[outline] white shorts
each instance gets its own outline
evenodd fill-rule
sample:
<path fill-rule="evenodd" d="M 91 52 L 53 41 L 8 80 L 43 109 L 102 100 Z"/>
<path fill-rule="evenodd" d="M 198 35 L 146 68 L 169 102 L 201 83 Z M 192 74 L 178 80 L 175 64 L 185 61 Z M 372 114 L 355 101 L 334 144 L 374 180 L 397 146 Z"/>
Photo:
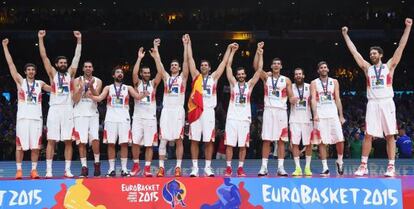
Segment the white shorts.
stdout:
<path fill-rule="evenodd" d="M 92 143 L 93 140 L 98 140 L 99 142 L 99 117 L 97 116 L 83 116 L 79 117 L 75 117 L 74 120 L 75 129 L 74 132 L 74 136 L 77 144 L 81 143 L 84 144 L 89 143 L 87 142 Z"/>
<path fill-rule="evenodd" d="M 288 141 L 288 125 L 287 110 L 286 110 L 279 108 L 265 108 L 263 114 L 262 136 L 263 141 L 264 140 L 273 141 L 281 140 L 280 139 L 284 141 Z"/>
<path fill-rule="evenodd" d="M 22 119 L 18 119 L 16 123 L 16 149 L 25 151 L 31 149 L 40 149 L 40 147 L 42 139 L 43 122 L 42 120 Z"/>
<path fill-rule="evenodd" d="M 150 147 L 157 144 L 158 139 L 157 128 L 157 123 L 156 119 L 133 118 L 132 129 L 132 140 L 133 144 L 143 145 L 146 147 Z"/>
<path fill-rule="evenodd" d="M 344 138 L 341 124 L 338 117 L 333 117 L 335 118 L 320 118 L 319 120 L 316 124 L 318 135 L 317 139 L 315 139 L 315 143 L 318 144 L 322 143 L 325 144 L 335 144 L 339 142 L 343 142 Z"/>
<path fill-rule="evenodd" d="M 246 121 L 234 120 L 231 119 L 226 121 L 225 134 L 225 139 L 224 144 L 229 146 L 236 147 L 237 144 L 238 146 L 239 147 L 249 147 L 250 135 L 250 121 Z"/>
<path fill-rule="evenodd" d="M 385 136 L 394 135 L 398 133 L 397 128 L 396 113 L 396 109 L 395 104 L 392 98 L 387 99 L 379 100 L 369 100 L 367 105 L 366 118 L 366 133 L 375 137 L 381 138 Z"/>
<path fill-rule="evenodd" d="M 165 106 L 162 110 L 161 114 L 160 123 L 160 139 L 166 140 L 169 141 L 173 141 L 177 139 L 182 139 L 184 134 L 185 113 L 183 108 L 182 107 L 174 108 L 165 108 Z"/>
<path fill-rule="evenodd" d="M 49 107 L 49 109 L 47 119 L 47 139 L 50 140 L 61 141 L 66 140 L 70 140 L 74 139 L 73 134 L 74 129 L 73 112 L 73 107 L 69 105 L 54 105 Z"/>
<path fill-rule="evenodd" d="M 290 123 L 291 143 L 295 145 L 299 145 L 302 139 L 302 144 L 305 145 L 309 145 L 311 141 L 311 135 L 313 128 L 313 127 L 312 123 Z"/>
<path fill-rule="evenodd" d="M 196 141 L 201 141 L 201 136 L 203 136 L 203 142 L 214 142 L 215 140 L 215 113 L 214 109 L 210 108 L 208 109 L 204 109 L 202 114 L 198 120 L 190 124 L 190 129 L 189 133 L 190 135 L 189 139 Z"/>
<path fill-rule="evenodd" d="M 129 123 L 119 122 L 111 122 L 107 121 L 104 125 L 103 142 L 103 143 L 108 144 L 115 144 L 116 142 L 119 137 L 118 144 L 131 143 L 132 139 L 131 138 L 132 133 L 131 135 L 130 125 Z"/>

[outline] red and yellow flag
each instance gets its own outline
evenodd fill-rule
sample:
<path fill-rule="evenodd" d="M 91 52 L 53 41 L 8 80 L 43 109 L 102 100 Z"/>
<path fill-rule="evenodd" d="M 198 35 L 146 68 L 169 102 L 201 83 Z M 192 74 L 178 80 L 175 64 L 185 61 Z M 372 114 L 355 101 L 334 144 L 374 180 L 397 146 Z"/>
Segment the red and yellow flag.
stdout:
<path fill-rule="evenodd" d="M 188 103 L 188 121 L 190 124 L 195 121 L 199 119 L 203 111 L 203 97 L 202 92 L 203 94 L 203 89 L 202 85 L 203 83 L 203 79 L 201 74 L 199 74 L 194 80 L 192 84 L 192 89 Z"/>

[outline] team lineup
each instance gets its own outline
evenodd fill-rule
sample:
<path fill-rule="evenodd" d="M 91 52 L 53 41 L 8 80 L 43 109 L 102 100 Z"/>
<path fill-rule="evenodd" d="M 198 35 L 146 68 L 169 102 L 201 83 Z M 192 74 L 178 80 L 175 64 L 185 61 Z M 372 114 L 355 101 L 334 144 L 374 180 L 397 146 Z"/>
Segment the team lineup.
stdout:
<path fill-rule="evenodd" d="M 225 176 L 232 176 L 233 149 L 238 148 L 238 164 L 236 174 L 241 177 L 246 176 L 243 167 L 250 138 L 249 134 L 251 121 L 251 96 L 253 89 L 260 79 L 264 84 L 264 106 L 262 132 L 262 164 L 257 176 L 268 176 L 268 157 L 271 150 L 271 143 L 277 143 L 277 176 L 289 176 L 284 168 L 285 146 L 287 142 L 291 143 L 295 169 L 291 176 L 312 176 L 311 164 L 312 146 L 317 144 L 322 165 L 321 176 L 330 176 L 327 160 L 327 145 L 335 145 L 337 155 L 336 170 L 338 175 L 344 175 L 344 138 L 341 124 L 345 123 L 340 96 L 340 83 L 336 79 L 329 77 L 329 67 L 327 61 L 320 61 L 316 67 L 319 77 L 305 84 L 305 71 L 301 68 L 295 68 L 293 81 L 282 73 L 282 59 L 276 58 L 272 59 L 270 70 L 264 70 L 264 42 L 258 42 L 253 62 L 254 76 L 247 80 L 247 68 L 238 67 L 233 71 L 233 59 L 239 47 L 237 43 L 229 44 L 220 63 L 214 71 L 208 60 L 201 60 L 198 70 L 194 59 L 191 39 L 188 34 L 182 35 L 183 53 L 183 64 L 176 60 L 170 62 L 169 73 L 164 67 L 159 50 L 161 39 L 155 39 L 150 50 L 138 49 L 136 62 L 132 74 L 132 86 L 124 83 L 124 72 L 121 67 L 115 67 L 112 71 L 113 83 L 103 87 L 103 81 L 93 75 L 94 67 L 92 61 L 85 61 L 82 67 L 83 75 L 75 77 L 81 57 L 82 45 L 82 34 L 78 31 L 73 32 L 76 42 L 75 52 L 70 67 L 66 56 L 58 56 L 52 64 L 47 54 L 45 44 L 46 31 L 40 29 L 38 36 L 40 57 L 49 78 L 49 82 L 34 79 L 38 68 L 30 62 L 24 66 L 25 77 L 19 74 L 9 51 L 9 39 L 3 39 L 2 44 L 7 63 L 18 90 L 18 105 L 16 129 L 16 179 L 23 179 L 22 164 L 24 151 L 31 150 L 32 169 L 30 175 L 31 179 L 40 179 L 37 168 L 43 129 L 42 102 L 42 91 L 50 92 L 49 108 L 47 117 L 46 178 L 53 178 L 52 164 L 57 142 L 64 141 L 65 177 L 73 178 L 71 166 L 73 152 L 72 143 L 77 142 L 82 168 L 79 177 L 89 177 L 89 170 L 87 164 L 87 144 L 92 147 L 94 159 L 94 176 L 101 176 L 98 103 L 106 99 L 106 109 L 102 142 L 106 144 L 109 167 L 105 177 L 116 177 L 116 143 L 120 145 L 121 177 L 137 176 L 141 171 L 139 164 L 140 150 L 144 147 L 145 164 L 142 176 L 152 177 L 151 164 L 153 157 L 153 146 L 159 146 L 159 167 L 155 176 L 164 178 L 167 143 L 174 140 L 176 147 L 176 162 L 174 177 L 182 176 L 183 143 L 186 114 L 190 125 L 189 134 L 192 163 L 190 177 L 200 176 L 198 161 L 200 142 L 204 143 L 205 159 L 204 175 L 210 177 L 215 175 L 212 165 L 213 145 L 215 138 L 215 108 L 217 104 L 217 83 L 224 72 L 230 85 L 230 97 L 225 126 L 226 163 Z M 366 78 L 367 105 L 365 121 L 366 133 L 363 141 L 361 163 L 353 175 L 363 176 L 369 173 L 367 164 L 372 142 L 376 138 L 387 138 L 388 165 L 384 176 L 395 177 L 395 136 L 397 132 L 396 109 L 393 99 L 394 95 L 392 83 L 395 69 L 399 63 L 408 40 L 413 20 L 407 17 L 404 31 L 397 48 L 388 62 L 382 62 L 384 52 L 380 46 L 374 46 L 369 49 L 369 62 L 364 59 L 350 38 L 347 27 L 342 28 L 342 35 L 350 52 Z M 161 81 L 164 85 L 161 117 L 158 124 L 156 114 L 156 90 Z M 147 52 L 154 59 L 157 75 L 152 75 L 149 67 L 140 65 Z M 187 82 L 191 78 L 192 83 L 187 114 L 184 108 Z M 299 144 L 305 145 L 305 167 L 301 171 Z M 131 144 L 133 165 L 131 169 L 127 168 L 128 148 Z M 132 118 L 129 112 L 130 99 L 135 100 Z"/>

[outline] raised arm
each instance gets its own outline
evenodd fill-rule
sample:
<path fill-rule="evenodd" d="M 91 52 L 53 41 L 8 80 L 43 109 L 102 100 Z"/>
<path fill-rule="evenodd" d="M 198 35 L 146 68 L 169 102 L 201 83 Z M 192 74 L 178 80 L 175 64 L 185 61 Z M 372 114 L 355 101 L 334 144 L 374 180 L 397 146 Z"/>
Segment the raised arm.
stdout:
<path fill-rule="evenodd" d="M 161 40 L 158 38 L 153 40 L 153 48 L 151 48 L 150 53 L 150 54 L 153 58 L 155 62 L 156 66 L 157 72 L 161 74 L 162 78 L 163 79 L 165 80 L 169 78 L 169 76 L 167 72 L 166 72 L 161 60 L 158 48 L 160 45 Z"/>
<path fill-rule="evenodd" d="M 342 34 L 346 43 L 346 44 L 354 59 L 356 61 L 358 65 L 364 72 L 366 74 L 368 69 L 370 66 L 370 65 L 362 56 L 357 50 L 356 46 L 354 44 L 351 40 L 348 34 L 348 28 L 346 27 L 342 27 Z"/>
<path fill-rule="evenodd" d="M 81 55 L 81 51 L 82 45 L 81 46 L 82 37 L 80 32 L 78 31 L 73 31 L 73 33 L 77 40 L 77 44 L 75 50 L 75 54 L 72 60 L 71 66 L 70 67 L 69 72 L 72 78 L 73 77 L 76 75 L 77 70 Z"/>
<path fill-rule="evenodd" d="M 402 56 L 402 54 L 407 43 L 411 29 L 412 25 L 412 19 L 410 18 L 406 18 L 405 21 L 405 27 L 404 32 L 400 40 L 399 45 L 395 51 L 392 57 L 387 63 L 388 66 L 391 72 L 393 73 L 393 72 L 400 61 Z"/>
<path fill-rule="evenodd" d="M 109 86 L 108 86 L 104 87 L 104 88 L 101 94 L 97 96 L 93 95 L 91 95 L 93 94 L 88 92 L 88 94 L 87 94 L 89 98 L 90 98 L 94 101 L 96 102 L 100 102 L 106 98 L 109 92 Z"/>
<path fill-rule="evenodd" d="M 140 80 L 138 75 L 139 73 L 140 66 L 142 59 L 145 55 L 145 52 L 143 47 L 140 47 L 138 51 L 137 60 L 134 66 L 132 76 L 133 82 L 133 86 L 136 87 L 139 85 Z"/>
<path fill-rule="evenodd" d="M 188 46 L 187 53 L 188 65 L 192 79 L 193 79 L 200 74 L 196 67 L 195 61 L 194 61 L 192 49 L 192 45 L 191 40 L 189 35 L 188 37 Z"/>
<path fill-rule="evenodd" d="M 344 125 L 345 121 L 343 114 L 343 110 L 341 101 L 340 96 L 340 90 L 339 83 L 335 78 L 334 82 L 335 86 L 334 92 L 335 98 L 335 102 L 338 110 L 339 118 L 342 125 L 343 123 Z"/>
<path fill-rule="evenodd" d="M 255 86 L 255 85 L 260 78 L 263 71 L 263 49 L 261 48 L 259 49 L 258 49 L 256 54 L 258 55 L 258 62 L 257 69 L 254 75 L 248 82 L 251 87 Z"/>
<path fill-rule="evenodd" d="M 43 81 L 39 81 L 41 82 L 41 88 L 42 90 L 47 92 L 51 92 L 51 86 L 47 84 Z"/>
<path fill-rule="evenodd" d="M 135 99 L 137 100 L 141 100 L 143 98 L 150 95 L 149 94 L 148 92 L 142 93 L 138 93 L 138 91 L 131 86 L 127 86 L 129 94 Z"/>
<path fill-rule="evenodd" d="M 316 85 L 316 81 L 312 81 L 310 85 L 311 97 L 311 106 L 313 114 L 313 120 L 316 122 L 320 121 L 319 120 L 318 114 L 317 111 L 317 99 L 316 101 L 317 96 Z"/>
<path fill-rule="evenodd" d="M 259 65 L 259 57 L 258 50 L 263 48 L 264 44 L 264 42 L 259 42 L 257 45 L 257 49 L 255 55 L 253 63 L 253 67 L 255 71 L 258 69 Z"/>
<path fill-rule="evenodd" d="M 52 81 L 54 76 L 56 72 L 55 68 L 52 65 L 47 55 L 44 43 L 44 38 L 46 34 L 46 32 L 45 30 L 41 30 L 38 32 L 39 44 L 39 50 L 42 61 L 46 71 L 51 81 Z"/>
<path fill-rule="evenodd" d="M 235 54 L 235 53 L 238 49 L 238 47 L 239 47 L 237 43 L 233 43 L 231 47 L 231 50 L 228 61 L 226 65 L 226 72 L 227 78 L 231 86 L 234 86 L 237 82 L 233 74 L 232 67 L 233 58 Z"/>
<path fill-rule="evenodd" d="M 184 59 L 182 67 L 182 71 L 181 75 L 183 80 L 183 85 L 186 85 L 189 73 L 188 58 L 188 44 L 189 36 L 188 34 L 184 34 L 182 38 L 184 50 L 183 53 L 183 59 Z"/>
<path fill-rule="evenodd" d="M 6 37 L 6 39 L 3 39 L 2 44 L 4 52 L 5 57 L 9 68 L 10 74 L 11 72 L 12 77 L 17 85 L 21 85 L 22 81 L 23 81 L 23 77 L 19 74 L 14 63 L 11 55 L 9 51 L 8 46 L 9 41 Z"/>
<path fill-rule="evenodd" d="M 231 45 L 230 43 L 227 47 L 226 51 L 223 57 L 223 59 L 217 68 L 212 74 L 212 76 L 214 80 L 218 80 L 220 78 L 224 71 L 229 58 L 230 53 L 231 49 Z"/>

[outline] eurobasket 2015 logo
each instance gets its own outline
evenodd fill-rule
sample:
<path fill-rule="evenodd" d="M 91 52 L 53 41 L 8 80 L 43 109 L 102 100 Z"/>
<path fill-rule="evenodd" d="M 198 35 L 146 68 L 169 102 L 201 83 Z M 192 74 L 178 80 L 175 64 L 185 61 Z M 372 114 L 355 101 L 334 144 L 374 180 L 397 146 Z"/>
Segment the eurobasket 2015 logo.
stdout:
<path fill-rule="evenodd" d="M 177 180 L 174 179 L 165 184 L 163 188 L 162 193 L 163 198 L 167 203 L 171 205 L 172 208 L 175 208 L 176 205 L 180 205 L 183 207 L 187 206 L 186 205 L 184 201 L 187 193 L 185 185 L 181 182 Z"/>

